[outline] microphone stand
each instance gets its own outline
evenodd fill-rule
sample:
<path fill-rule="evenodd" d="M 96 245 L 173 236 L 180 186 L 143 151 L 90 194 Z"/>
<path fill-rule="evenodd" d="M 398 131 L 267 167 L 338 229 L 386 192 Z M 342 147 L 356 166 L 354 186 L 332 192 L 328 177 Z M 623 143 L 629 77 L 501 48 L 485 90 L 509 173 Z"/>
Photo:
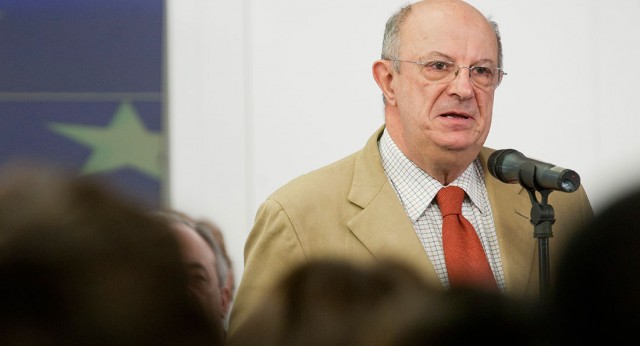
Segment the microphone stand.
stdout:
<path fill-rule="evenodd" d="M 553 237 L 552 228 L 552 224 L 555 223 L 554 210 L 552 206 L 548 204 L 548 196 L 554 190 L 548 189 L 537 189 L 534 178 L 535 176 L 535 165 L 526 163 L 523 165 L 531 165 L 520 170 L 519 180 L 521 185 L 527 189 L 532 205 L 530 216 L 530 221 L 534 226 L 533 236 L 538 239 L 539 273 L 539 282 L 540 296 L 542 300 L 546 301 L 549 296 L 550 279 L 549 264 L 549 245 L 548 238 Z M 541 201 L 538 201 L 535 191 L 539 191 L 541 195 Z"/>

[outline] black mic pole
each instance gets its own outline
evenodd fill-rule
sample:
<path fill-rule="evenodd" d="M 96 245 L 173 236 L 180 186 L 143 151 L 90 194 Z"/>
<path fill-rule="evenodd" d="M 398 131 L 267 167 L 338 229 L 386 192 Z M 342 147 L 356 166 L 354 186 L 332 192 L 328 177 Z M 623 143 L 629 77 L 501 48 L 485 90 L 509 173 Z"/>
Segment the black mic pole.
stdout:
<path fill-rule="evenodd" d="M 574 192 L 580 187 L 580 177 L 576 172 L 547 163 L 525 157 L 522 153 L 513 149 L 505 149 L 497 150 L 490 155 L 487 163 L 490 173 L 499 180 L 506 183 L 513 183 L 518 182 L 527 190 L 532 204 L 530 221 L 534 226 L 533 236 L 538 239 L 539 273 L 540 294 L 541 300 L 548 300 L 550 288 L 549 259 L 549 238 L 553 236 L 551 227 L 555 220 L 553 207 L 548 204 L 548 195 L 555 190 L 566 192 Z M 536 191 L 540 192 L 541 200 L 537 199 Z"/>
<path fill-rule="evenodd" d="M 549 238 L 553 237 L 552 228 L 552 224 L 555 223 L 554 210 L 552 206 L 548 204 L 548 196 L 554 190 L 550 189 L 540 190 L 541 200 L 537 200 L 535 185 L 535 166 L 531 163 L 523 163 L 519 175 L 520 183 L 528 191 L 532 205 L 530 216 L 530 221 L 534 226 L 533 236 L 538 239 L 539 281 L 540 296 L 543 301 L 547 300 L 549 296 L 550 280 L 549 249 Z"/>

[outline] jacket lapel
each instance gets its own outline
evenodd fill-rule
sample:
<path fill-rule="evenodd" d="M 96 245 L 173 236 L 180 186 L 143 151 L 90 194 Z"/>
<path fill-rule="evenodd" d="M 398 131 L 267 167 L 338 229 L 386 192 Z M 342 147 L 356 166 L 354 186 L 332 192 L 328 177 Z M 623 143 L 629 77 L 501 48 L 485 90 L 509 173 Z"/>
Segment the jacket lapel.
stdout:
<path fill-rule="evenodd" d="M 436 287 L 441 286 L 434 269 L 421 243 L 394 190 L 388 180 L 383 170 L 377 142 L 385 127 L 381 127 L 369 140 L 364 149 L 356 159 L 352 186 L 348 200 L 364 209 L 346 223 L 353 234 L 367 247 L 374 257 L 380 259 L 389 258 L 403 262 L 414 268 Z"/>

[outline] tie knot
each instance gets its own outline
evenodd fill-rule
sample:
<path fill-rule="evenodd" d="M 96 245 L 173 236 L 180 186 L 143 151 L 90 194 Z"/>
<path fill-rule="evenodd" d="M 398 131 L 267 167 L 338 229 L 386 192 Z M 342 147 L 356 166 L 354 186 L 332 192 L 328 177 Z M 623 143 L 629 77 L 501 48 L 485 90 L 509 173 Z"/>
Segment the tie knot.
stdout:
<path fill-rule="evenodd" d="M 443 216 L 454 214 L 461 214 L 462 203 L 464 198 L 465 193 L 463 189 L 459 187 L 455 186 L 449 186 L 443 188 L 437 193 L 436 198 L 437 203 Z"/>

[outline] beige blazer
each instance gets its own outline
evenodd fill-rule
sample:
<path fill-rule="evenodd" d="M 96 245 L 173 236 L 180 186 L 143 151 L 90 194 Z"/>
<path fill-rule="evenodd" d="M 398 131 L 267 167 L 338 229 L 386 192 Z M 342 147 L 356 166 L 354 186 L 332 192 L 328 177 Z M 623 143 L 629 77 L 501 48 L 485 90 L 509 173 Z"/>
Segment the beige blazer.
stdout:
<path fill-rule="evenodd" d="M 295 265 L 312 258 L 333 256 L 357 261 L 388 257 L 404 262 L 417 269 L 431 283 L 440 286 L 436 273 L 401 204 L 383 169 L 377 143 L 385 126 L 381 126 L 370 138 L 363 149 L 339 161 L 296 178 L 273 193 L 258 209 L 254 226 L 245 244 L 245 266 L 230 317 L 229 340 L 230 345 L 235 333 L 243 333 L 243 324 L 251 308 L 257 304 L 268 287 Z M 493 149 L 483 148 L 479 156 L 485 172 L 485 179 L 499 243 L 507 293 L 519 296 L 530 296 L 539 294 L 537 240 L 533 236 L 533 226 L 530 222 L 531 202 L 527 191 L 518 184 L 506 184 L 488 175 L 486 162 Z M 552 228 L 554 236 L 548 240 L 552 263 L 558 249 L 575 226 L 593 217 L 593 212 L 583 187 L 572 193 L 555 191 L 550 194 L 549 203 L 554 207 L 556 221 Z"/>

